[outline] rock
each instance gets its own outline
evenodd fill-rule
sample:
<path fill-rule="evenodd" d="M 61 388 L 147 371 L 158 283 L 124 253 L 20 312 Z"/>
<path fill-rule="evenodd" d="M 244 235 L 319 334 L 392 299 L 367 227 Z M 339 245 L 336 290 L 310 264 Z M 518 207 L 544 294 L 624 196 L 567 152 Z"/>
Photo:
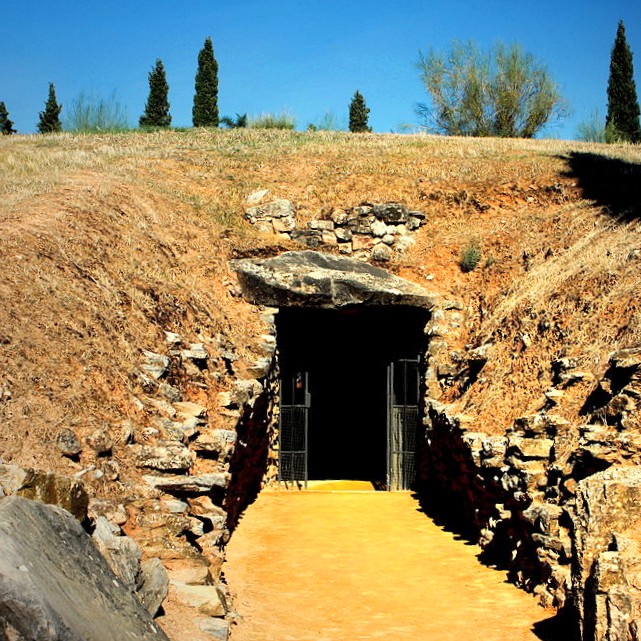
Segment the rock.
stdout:
<path fill-rule="evenodd" d="M 549 459 L 554 442 L 552 439 L 542 438 L 525 438 L 518 436 L 511 436 L 508 440 L 508 449 L 513 449 L 520 456 L 526 459 Z"/>
<path fill-rule="evenodd" d="M 168 574 L 172 583 L 181 583 L 189 585 L 209 585 L 211 579 L 208 565 L 202 557 L 192 559 L 182 559 L 179 561 L 169 562 L 169 567 L 167 568 Z"/>
<path fill-rule="evenodd" d="M 272 306 L 308 306 L 328 308 L 337 308 L 355 304 L 378 305 L 410 305 L 431 309 L 435 304 L 437 298 L 416 284 L 392 275 L 382 269 L 351 259 L 308 251 L 285 253 L 271 259 L 246 259 L 231 261 L 232 268 L 237 271 L 245 296 L 254 303 Z"/>
<path fill-rule="evenodd" d="M 110 459 L 102 462 L 100 468 L 104 475 L 107 480 L 112 482 L 118 480 L 120 476 L 120 468 L 119 463 L 115 460 Z"/>
<path fill-rule="evenodd" d="M 314 248 L 319 246 L 322 238 L 322 234 L 320 230 L 309 230 L 293 229 L 290 235 L 291 238 L 300 242 L 310 248 Z"/>
<path fill-rule="evenodd" d="M 641 364 L 641 347 L 634 348 L 622 349 L 613 353 L 610 358 L 610 365 L 617 368 L 624 368 L 639 367 Z"/>
<path fill-rule="evenodd" d="M 223 488 L 227 487 L 229 480 L 229 475 L 225 473 L 212 473 L 193 476 L 160 476 L 146 475 L 142 477 L 148 484 L 155 488 L 169 492 L 188 493 L 206 493 L 210 491 L 215 487 Z"/>
<path fill-rule="evenodd" d="M 279 233 L 288 233 L 295 229 L 296 225 L 295 220 L 293 216 L 287 216 L 280 218 L 275 218 L 272 220 L 272 224 L 274 232 Z"/>
<path fill-rule="evenodd" d="M 343 243 L 351 241 L 353 236 L 351 230 L 344 228 L 336 228 L 334 232 L 337 240 L 339 243 Z"/>
<path fill-rule="evenodd" d="M 137 543 L 131 538 L 114 534 L 112 527 L 104 516 L 99 516 L 96 520 L 96 525 L 92 537 L 94 543 L 113 571 L 130 590 L 135 591 L 139 584 L 140 573 L 141 551 Z"/>
<path fill-rule="evenodd" d="M 371 257 L 373 261 L 380 262 L 386 262 L 390 261 L 393 255 L 391 248 L 387 245 L 383 243 L 375 246 L 372 250 Z"/>
<path fill-rule="evenodd" d="M 418 230 L 423 223 L 423 220 L 415 216 L 411 215 L 410 215 L 407 222 L 407 226 L 408 230 L 413 231 Z"/>
<path fill-rule="evenodd" d="M 166 375 L 169 369 L 170 361 L 168 357 L 151 351 L 143 350 L 143 360 L 141 367 L 146 374 L 157 380 Z"/>
<path fill-rule="evenodd" d="M 325 231 L 333 231 L 335 226 L 334 221 L 332 220 L 323 220 L 315 219 L 308 222 L 308 228 L 311 229 Z"/>
<path fill-rule="evenodd" d="M 592 475 L 579 482 L 576 494 L 576 506 L 572 517 L 574 537 L 574 556 L 572 566 L 572 590 L 582 620 L 590 614 L 584 610 L 586 600 L 585 590 L 595 561 L 599 554 L 608 550 L 613 539 L 613 533 L 638 532 L 641 526 L 641 467 L 631 467 L 613 466 L 606 470 Z"/>
<path fill-rule="evenodd" d="M 197 609 L 201 613 L 213 617 L 223 617 L 226 613 L 226 609 L 224 601 L 221 594 L 215 586 L 201 585 L 188 585 L 179 581 L 171 580 L 170 584 L 174 595 L 177 600 L 184 604 Z"/>
<path fill-rule="evenodd" d="M 225 619 L 209 617 L 207 618 L 199 618 L 195 620 L 196 623 L 201 630 L 207 634 L 208 634 L 218 641 L 228 641 L 230 631 L 229 624 Z"/>
<path fill-rule="evenodd" d="M 260 202 L 263 198 L 269 194 L 270 190 L 268 189 L 262 189 L 264 190 L 259 190 L 249 195 L 246 200 L 247 204 L 254 205 Z"/>
<path fill-rule="evenodd" d="M 353 236 L 352 241 L 352 247 L 354 251 L 360 251 L 365 250 L 369 251 L 374 245 L 374 241 L 371 236 L 358 235 L 360 236 Z"/>
<path fill-rule="evenodd" d="M 334 222 L 335 226 L 339 226 L 344 225 L 348 222 L 348 214 L 344 210 L 340 209 L 334 209 L 329 218 Z"/>
<path fill-rule="evenodd" d="M 186 502 L 176 499 L 166 499 L 162 501 L 163 507 L 169 512 L 173 514 L 182 514 L 188 512 L 189 506 Z"/>
<path fill-rule="evenodd" d="M 191 343 L 189 348 L 181 351 L 180 354 L 183 359 L 191 360 L 196 361 L 203 361 L 208 359 L 209 355 L 206 349 L 202 343 Z"/>
<path fill-rule="evenodd" d="M 141 564 L 141 584 L 137 592 L 137 596 L 142 604 L 152 617 L 157 614 L 168 593 L 169 580 L 168 573 L 159 558 L 152 558 L 145 561 Z"/>
<path fill-rule="evenodd" d="M 371 227 L 371 231 L 373 236 L 383 238 L 388 232 L 388 227 L 386 223 L 380 220 L 377 220 L 372 223 Z"/>
<path fill-rule="evenodd" d="M 108 521 L 118 526 L 124 525 L 127 521 L 127 514 L 123 505 L 112 500 L 106 499 L 90 498 L 88 509 L 88 514 L 95 522 L 99 517 L 103 517 Z"/>
<path fill-rule="evenodd" d="M 206 419 L 207 408 L 199 404 L 186 401 L 173 403 L 173 407 L 177 415 L 185 419 L 191 418 Z"/>
<path fill-rule="evenodd" d="M 407 251 L 407 249 L 416 243 L 416 241 L 413 237 L 409 236 L 402 236 L 397 239 L 395 247 L 397 251 L 401 253 Z"/>
<path fill-rule="evenodd" d="M 381 239 L 383 243 L 389 246 L 393 245 L 395 241 L 395 236 L 391 234 L 385 234 Z"/>
<path fill-rule="evenodd" d="M 190 469 L 193 464 L 193 460 L 192 455 L 188 447 L 177 441 L 165 441 L 156 446 L 136 445 L 129 446 L 129 450 L 136 465 L 163 471 L 186 471 Z"/>
<path fill-rule="evenodd" d="M 217 452 L 224 457 L 228 457 L 233 453 L 237 436 L 236 432 L 231 430 L 217 429 L 200 434 L 193 443 L 194 449 L 209 452 Z"/>
<path fill-rule="evenodd" d="M 85 439 L 87 444 L 92 448 L 97 456 L 106 456 L 110 455 L 113 447 L 113 442 L 110 436 L 107 428 L 100 428 L 95 430 Z"/>
<path fill-rule="evenodd" d="M 82 483 L 76 479 L 26 468 L 22 468 L 16 465 L 0 464 L 0 497 L 4 496 L 15 495 L 64 508 L 72 514 L 81 522 L 86 521 L 89 498 Z"/>
<path fill-rule="evenodd" d="M 267 220 L 286 217 L 293 217 L 295 214 L 295 207 L 289 200 L 283 199 L 279 199 L 270 202 L 252 207 L 247 210 L 245 215 L 250 222 L 254 224 L 261 220 Z"/>
<path fill-rule="evenodd" d="M 124 641 L 169 641 L 131 592 L 113 573 L 79 523 L 65 510 L 16 497 L 0 500 L 0 638 L 21 641 L 111 641 L 115 638 Z"/>
<path fill-rule="evenodd" d="M 182 394 L 178 388 L 169 384 L 163 382 L 158 385 L 158 392 L 163 396 L 170 402 L 178 402 L 182 401 Z"/>
<path fill-rule="evenodd" d="M 409 212 L 408 208 L 401 204 L 395 203 L 376 204 L 373 208 L 373 213 L 377 219 L 386 223 L 392 223 L 394 224 L 407 222 L 409 218 Z"/>
<path fill-rule="evenodd" d="M 182 342 L 182 338 L 179 334 L 172 332 L 168 331 L 164 331 L 165 337 L 166 342 L 171 345 L 176 345 Z"/>
<path fill-rule="evenodd" d="M 80 454 L 81 450 L 82 450 L 80 442 L 75 433 L 70 428 L 63 428 L 58 433 L 56 437 L 56 445 L 59 450 L 64 456 L 75 457 Z"/>

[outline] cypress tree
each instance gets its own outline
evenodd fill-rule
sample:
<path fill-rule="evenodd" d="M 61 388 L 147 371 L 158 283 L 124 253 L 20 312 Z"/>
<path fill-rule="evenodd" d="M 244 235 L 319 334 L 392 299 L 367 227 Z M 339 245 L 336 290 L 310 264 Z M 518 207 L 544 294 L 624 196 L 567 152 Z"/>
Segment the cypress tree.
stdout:
<path fill-rule="evenodd" d="M 45 109 L 43 112 L 39 112 L 39 121 L 37 127 L 40 133 L 60 132 L 63 129 L 59 118 L 62 106 L 57 103 L 55 88 L 53 83 L 49 83 L 49 87 L 48 98 L 45 104 Z"/>
<path fill-rule="evenodd" d="M 370 111 L 366 106 L 364 98 L 361 93 L 357 90 L 353 97 L 349 107 L 349 131 L 358 133 L 365 132 L 371 132 L 371 129 L 368 125 L 368 115 Z"/>
<path fill-rule="evenodd" d="M 11 135 L 16 133 L 16 131 L 13 127 L 14 122 L 9 119 L 9 115 L 4 102 L 0 102 L 0 134 L 5 135 Z"/>
<path fill-rule="evenodd" d="M 640 112 L 633 72 L 632 54 L 627 43 L 623 21 L 619 21 L 618 28 L 611 56 L 610 71 L 607 90 L 608 102 L 608 107 L 606 119 L 606 131 L 612 138 L 636 143 L 641 141 Z"/>
<path fill-rule="evenodd" d="M 198 56 L 198 66 L 195 78 L 195 92 L 192 112 L 193 126 L 198 127 L 219 127 L 218 92 L 218 65 L 214 57 L 213 47 L 211 37 L 207 37 Z"/>
<path fill-rule="evenodd" d="M 148 75 L 149 81 L 149 93 L 144 113 L 139 120 L 140 127 L 169 127 L 171 124 L 171 116 L 169 112 L 170 106 L 168 100 L 168 94 L 169 88 L 166 78 L 164 66 L 161 60 L 157 59 L 154 67 Z"/>

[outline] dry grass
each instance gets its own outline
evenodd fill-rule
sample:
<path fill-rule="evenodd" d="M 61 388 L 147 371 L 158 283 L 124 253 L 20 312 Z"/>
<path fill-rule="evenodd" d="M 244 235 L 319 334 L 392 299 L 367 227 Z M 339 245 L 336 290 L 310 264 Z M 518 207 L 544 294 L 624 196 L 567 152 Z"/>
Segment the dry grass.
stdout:
<path fill-rule="evenodd" d="M 255 310 L 229 294 L 227 258 L 238 249 L 275 251 L 276 238 L 259 236 L 241 219 L 247 195 L 262 188 L 296 203 L 301 221 L 339 207 L 350 207 L 365 201 L 400 201 L 427 212 L 429 223 L 419 232 L 417 245 L 392 268 L 444 295 L 465 301 L 467 313 L 462 343 L 495 342 L 495 355 L 487 367 L 489 383 L 481 381 L 457 401 L 490 429 L 502 430 L 515 416 L 536 407 L 549 380 L 550 359 L 564 353 L 576 354 L 596 369 L 611 348 L 641 342 L 638 308 L 639 262 L 629 258 L 641 245 L 639 222 L 624 222 L 602 213 L 602 206 L 582 200 L 577 177 L 568 174 L 570 155 L 575 152 L 599 154 L 639 164 L 639 148 L 549 141 L 467 139 L 326 132 L 307 133 L 250 130 L 204 131 L 3 137 L 0 141 L 0 259 L 4 267 L 0 287 L 0 385 L 12 398 L 0 403 L 0 417 L 6 427 L 0 436 L 0 458 L 73 470 L 75 465 L 52 455 L 52 441 L 59 426 L 71 425 L 84 435 L 99 424 L 115 430 L 126 417 L 145 426 L 151 415 L 137 410 L 132 397 L 142 394 L 136 373 L 141 349 L 165 350 L 162 330 L 178 331 L 190 340 L 207 342 L 215 358 L 222 348 L 238 351 L 240 371 L 253 356 L 258 327 Z M 479 268 L 463 275 L 458 266 L 460 249 L 477 239 L 483 252 Z M 208 399 L 194 389 L 193 396 L 212 404 L 215 393 L 228 382 L 212 379 Z M 519 336 L 527 330 L 534 338 L 531 348 L 523 350 Z M 539 334 L 535 329 L 544 317 L 553 329 Z M 576 414 L 572 403 L 563 411 Z"/>

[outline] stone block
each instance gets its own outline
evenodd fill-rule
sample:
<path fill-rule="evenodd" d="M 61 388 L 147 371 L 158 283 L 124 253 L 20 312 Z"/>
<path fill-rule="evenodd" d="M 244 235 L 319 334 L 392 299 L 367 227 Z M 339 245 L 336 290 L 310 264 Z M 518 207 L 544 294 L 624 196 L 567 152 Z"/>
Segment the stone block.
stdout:
<path fill-rule="evenodd" d="M 16 497 L 0 500 L 0 637 L 23 641 L 66 640 L 111 641 L 115 638 L 145 641 L 168 641 L 166 636 L 133 594 L 114 574 L 76 519 L 63 509 Z"/>
<path fill-rule="evenodd" d="M 81 481 L 68 477 L 39 471 L 28 468 L 22 468 L 16 465 L 0 463 L 0 497 L 4 496 L 15 495 L 64 508 L 82 522 L 87 518 L 87 514 L 89 498 Z"/>
<path fill-rule="evenodd" d="M 226 613 L 226 609 L 224 601 L 219 591 L 215 586 L 201 585 L 188 585 L 179 581 L 171 580 L 170 583 L 171 589 L 176 599 L 182 603 L 196 609 L 202 614 L 212 617 L 223 617 Z"/>

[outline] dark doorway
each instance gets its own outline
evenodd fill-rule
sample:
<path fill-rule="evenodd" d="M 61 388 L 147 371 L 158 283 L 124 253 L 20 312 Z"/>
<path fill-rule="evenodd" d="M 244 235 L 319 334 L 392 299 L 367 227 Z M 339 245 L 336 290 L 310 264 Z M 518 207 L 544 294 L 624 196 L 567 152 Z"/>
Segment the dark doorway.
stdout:
<path fill-rule="evenodd" d="M 398 417 L 398 381 L 392 386 L 393 364 L 409 359 L 415 362 L 425 350 L 424 328 L 429 316 L 428 310 L 412 307 L 358 307 L 339 309 L 282 308 L 277 316 L 277 334 L 281 372 L 281 478 L 288 480 L 343 479 L 371 481 L 377 487 L 386 487 L 390 482 L 390 466 L 399 466 L 399 459 L 390 448 L 390 417 Z M 418 403 L 418 390 L 412 390 L 404 396 Z"/>

